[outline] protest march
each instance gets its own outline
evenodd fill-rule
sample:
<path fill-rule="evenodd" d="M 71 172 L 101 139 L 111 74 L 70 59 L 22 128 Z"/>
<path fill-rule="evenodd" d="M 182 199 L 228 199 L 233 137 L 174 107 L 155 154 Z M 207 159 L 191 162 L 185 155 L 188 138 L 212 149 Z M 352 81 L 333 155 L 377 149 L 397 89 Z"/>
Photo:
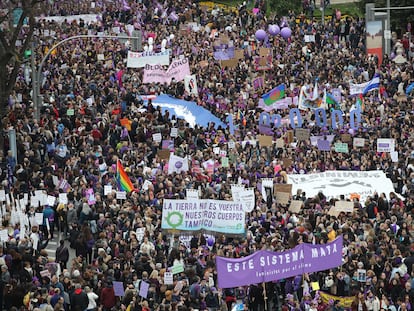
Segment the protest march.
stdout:
<path fill-rule="evenodd" d="M 302 10 L 267 14 L 265 1 L 242 2 L 232 7 L 211 2 L 127 0 L 47 1 L 35 20 L 32 51 L 34 67 L 40 69 L 37 83 L 23 61 L 6 108 L 4 123 L 5 146 L 0 163 L 0 280 L 0 310 L 72 311 L 219 311 L 247 310 L 258 311 L 351 311 L 410 310 L 414 309 L 413 244 L 414 180 L 414 91 L 412 31 L 392 33 L 390 56 L 371 49 L 371 23 L 358 16 L 341 16 L 340 10 L 322 22 L 308 14 L 310 2 Z M 39 87 L 41 104 L 36 108 L 33 89 Z M 8 5 L 1 3 L 0 10 L 5 17 Z M 9 27 L 7 22 L 0 24 L 2 31 Z"/>

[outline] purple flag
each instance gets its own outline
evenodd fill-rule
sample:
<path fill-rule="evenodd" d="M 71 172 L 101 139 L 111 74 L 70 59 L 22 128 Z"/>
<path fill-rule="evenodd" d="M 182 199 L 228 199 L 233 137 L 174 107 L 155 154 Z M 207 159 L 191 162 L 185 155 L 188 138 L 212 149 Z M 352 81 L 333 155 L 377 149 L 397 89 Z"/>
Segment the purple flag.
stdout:
<path fill-rule="evenodd" d="M 321 151 L 330 151 L 330 142 L 327 140 L 318 140 L 317 143 L 318 149 Z"/>
<path fill-rule="evenodd" d="M 249 256 L 236 259 L 232 258 L 216 257 L 218 284 L 219 288 L 230 288 L 258 283 L 274 281 L 306 273 L 310 273 L 338 267 L 342 264 L 342 254 L 343 240 L 341 235 L 334 241 L 327 244 L 315 245 L 303 243 L 290 250 L 282 252 L 259 251 Z"/>

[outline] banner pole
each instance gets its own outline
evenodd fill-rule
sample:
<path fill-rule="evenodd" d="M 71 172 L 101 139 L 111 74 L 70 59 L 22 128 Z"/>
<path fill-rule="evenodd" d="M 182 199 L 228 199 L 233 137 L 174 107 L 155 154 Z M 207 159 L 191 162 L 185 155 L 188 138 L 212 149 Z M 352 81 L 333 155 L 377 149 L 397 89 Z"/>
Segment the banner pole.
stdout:
<path fill-rule="evenodd" d="M 265 282 L 262 282 L 263 290 L 264 301 L 264 305 L 265 311 L 269 310 L 268 309 L 267 302 L 268 297 L 267 299 L 267 296 Z"/>

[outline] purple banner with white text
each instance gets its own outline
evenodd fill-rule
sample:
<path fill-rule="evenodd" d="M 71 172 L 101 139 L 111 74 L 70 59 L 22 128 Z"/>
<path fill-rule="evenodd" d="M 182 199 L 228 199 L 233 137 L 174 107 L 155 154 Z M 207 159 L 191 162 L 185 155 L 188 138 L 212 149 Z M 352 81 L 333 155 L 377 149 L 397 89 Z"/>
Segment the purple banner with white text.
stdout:
<path fill-rule="evenodd" d="M 229 288 L 278 280 L 306 273 L 310 273 L 329 269 L 337 267 L 342 264 L 342 257 L 343 239 L 341 235 L 335 241 L 325 244 L 315 245 L 303 243 L 292 249 L 282 252 L 260 251 L 246 257 L 234 259 L 235 258 L 216 257 L 218 284 L 219 288 Z"/>

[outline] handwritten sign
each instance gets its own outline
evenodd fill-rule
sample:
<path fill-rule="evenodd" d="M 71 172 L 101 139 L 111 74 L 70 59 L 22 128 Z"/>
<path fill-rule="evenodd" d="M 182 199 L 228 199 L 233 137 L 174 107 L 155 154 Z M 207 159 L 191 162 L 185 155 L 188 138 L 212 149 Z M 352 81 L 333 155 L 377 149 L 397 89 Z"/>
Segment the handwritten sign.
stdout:
<path fill-rule="evenodd" d="M 300 212 L 303 205 L 304 204 L 303 201 L 299 200 L 292 200 L 289 207 L 289 211 L 292 213 L 298 213 Z"/>

